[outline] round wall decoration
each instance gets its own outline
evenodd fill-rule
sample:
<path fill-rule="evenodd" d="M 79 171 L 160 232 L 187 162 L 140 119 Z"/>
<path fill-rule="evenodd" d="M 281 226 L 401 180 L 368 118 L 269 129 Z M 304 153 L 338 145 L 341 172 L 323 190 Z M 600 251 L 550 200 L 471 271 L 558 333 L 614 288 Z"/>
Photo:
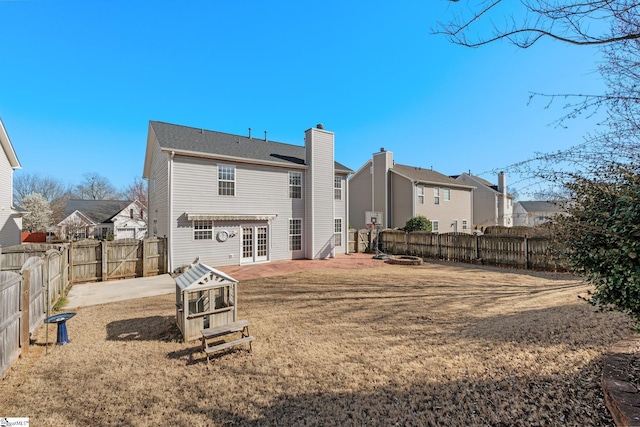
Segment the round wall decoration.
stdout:
<path fill-rule="evenodd" d="M 221 242 L 223 242 L 227 240 L 229 236 L 229 234 L 227 231 L 223 230 L 217 233 L 217 240 Z"/>

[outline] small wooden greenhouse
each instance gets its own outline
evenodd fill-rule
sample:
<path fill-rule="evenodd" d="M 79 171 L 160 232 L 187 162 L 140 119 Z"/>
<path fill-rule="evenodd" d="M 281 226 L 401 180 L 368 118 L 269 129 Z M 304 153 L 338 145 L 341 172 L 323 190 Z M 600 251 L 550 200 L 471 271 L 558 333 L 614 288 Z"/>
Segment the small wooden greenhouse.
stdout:
<path fill-rule="evenodd" d="M 193 341 L 201 337 L 200 330 L 235 322 L 237 313 L 237 289 L 238 281 L 220 271 L 201 263 L 198 263 L 181 275 L 175 278 L 176 286 L 176 321 L 185 342 Z"/>

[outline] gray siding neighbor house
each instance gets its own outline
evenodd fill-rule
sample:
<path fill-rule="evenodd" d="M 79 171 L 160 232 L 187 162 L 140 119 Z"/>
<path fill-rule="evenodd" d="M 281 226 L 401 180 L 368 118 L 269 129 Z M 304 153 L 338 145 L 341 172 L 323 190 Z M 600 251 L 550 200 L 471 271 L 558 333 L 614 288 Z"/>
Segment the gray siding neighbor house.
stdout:
<path fill-rule="evenodd" d="M 20 164 L 2 121 L 0 119 L 0 222 L 0 247 L 6 247 L 21 244 L 22 221 L 22 217 L 24 210 L 14 207 L 13 202 L 13 176 L 14 170 L 22 168 Z"/>
<path fill-rule="evenodd" d="M 433 232 L 443 233 L 450 232 L 471 232 L 472 206 L 472 187 L 431 169 L 395 164 L 392 152 L 381 149 L 349 179 L 349 222 L 352 228 L 364 228 L 366 212 L 382 212 L 383 227 L 402 228 L 410 217 L 422 215 L 431 221 Z"/>
<path fill-rule="evenodd" d="M 513 196 L 507 193 L 506 175 L 501 171 L 497 178 L 497 186 L 482 178 L 466 173 L 452 177 L 467 185 L 475 187 L 473 194 L 473 226 L 478 227 L 496 226 L 513 227 Z"/>
<path fill-rule="evenodd" d="M 514 209 L 514 226 L 538 226 L 550 221 L 555 216 L 565 214 L 564 210 L 559 205 L 559 204 L 552 201 L 520 201 L 515 204 Z"/>
<path fill-rule="evenodd" d="M 319 125 L 306 131 L 304 147 L 255 138 L 160 122 L 152 120 L 149 124 L 143 176 L 148 182 L 149 236 L 167 236 L 169 270 L 191 263 L 197 258 L 208 265 L 217 266 L 248 264 L 278 260 L 327 258 L 348 250 L 347 210 L 348 196 L 347 179 L 352 170 L 334 160 L 334 134 Z"/>

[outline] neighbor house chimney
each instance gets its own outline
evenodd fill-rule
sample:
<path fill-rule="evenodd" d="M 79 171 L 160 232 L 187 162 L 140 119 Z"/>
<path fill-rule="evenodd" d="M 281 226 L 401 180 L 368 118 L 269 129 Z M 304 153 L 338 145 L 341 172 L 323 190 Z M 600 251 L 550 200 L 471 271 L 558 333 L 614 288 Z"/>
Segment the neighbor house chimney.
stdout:
<path fill-rule="evenodd" d="M 498 175 L 498 192 L 499 192 L 506 196 L 507 192 L 506 181 L 506 175 L 501 171 Z"/>

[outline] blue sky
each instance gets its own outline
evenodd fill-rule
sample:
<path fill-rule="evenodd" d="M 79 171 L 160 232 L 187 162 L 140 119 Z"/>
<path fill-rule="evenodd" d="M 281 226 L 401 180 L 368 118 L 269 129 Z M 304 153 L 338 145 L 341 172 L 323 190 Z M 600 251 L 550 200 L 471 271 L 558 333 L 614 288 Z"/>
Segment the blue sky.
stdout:
<path fill-rule="evenodd" d="M 251 128 L 256 138 L 268 131 L 269 140 L 302 145 L 304 131 L 320 122 L 336 136 L 335 159 L 357 171 L 381 147 L 393 152 L 397 163 L 426 167 L 450 175 L 468 171 L 495 182 L 493 171 L 531 157 L 537 151 L 555 151 L 581 142 L 585 133 L 596 129 L 596 119 L 581 119 L 571 122 L 568 130 L 548 126 L 562 114 L 562 100 L 548 108 L 542 99 L 527 105 L 530 91 L 553 93 L 595 93 L 604 90 L 596 69 L 599 58 L 597 50 L 544 42 L 524 51 L 504 42 L 477 49 L 461 48 L 430 32 L 438 19 L 446 21 L 460 4 L 442 0 L 391 2 L 326 0 L 322 2 L 262 1 L 32 0 L 0 0 L 0 114 L 23 168 L 15 174 L 32 173 L 56 177 L 66 183 L 77 184 L 85 173 L 98 172 L 120 189 L 142 174 L 149 119 L 243 135 Z M 525 200 L 531 188 L 514 175 L 507 181 Z"/>

